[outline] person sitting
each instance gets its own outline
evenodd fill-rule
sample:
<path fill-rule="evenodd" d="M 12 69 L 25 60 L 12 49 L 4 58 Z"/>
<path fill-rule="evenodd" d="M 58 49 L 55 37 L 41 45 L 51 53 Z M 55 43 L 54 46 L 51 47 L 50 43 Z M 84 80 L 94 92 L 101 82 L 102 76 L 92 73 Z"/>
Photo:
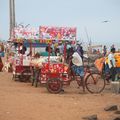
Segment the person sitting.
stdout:
<path fill-rule="evenodd" d="M 47 46 L 45 50 L 45 52 L 41 52 L 40 55 L 41 56 L 50 56 L 48 55 L 52 56 L 55 56 L 55 53 L 53 52 L 51 46 L 49 51 L 49 46 Z"/>
<path fill-rule="evenodd" d="M 21 55 L 25 55 L 25 54 L 27 50 L 26 46 L 23 45 L 23 43 L 19 43 L 21 44 L 17 44 L 16 50 L 17 52 L 16 53 Z"/>
<path fill-rule="evenodd" d="M 19 50 L 20 54 L 24 55 L 27 50 L 27 49 L 24 45 L 20 51 Z"/>
<path fill-rule="evenodd" d="M 55 50 L 55 54 L 56 56 L 60 56 L 60 52 L 59 48 L 56 48 Z"/>

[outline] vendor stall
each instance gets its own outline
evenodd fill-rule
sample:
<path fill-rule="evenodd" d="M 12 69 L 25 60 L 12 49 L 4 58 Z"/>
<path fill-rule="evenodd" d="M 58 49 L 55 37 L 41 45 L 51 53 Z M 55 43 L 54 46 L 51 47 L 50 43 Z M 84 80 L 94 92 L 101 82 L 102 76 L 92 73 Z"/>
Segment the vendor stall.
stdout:
<path fill-rule="evenodd" d="M 32 28 L 24 28 L 18 27 L 13 29 L 13 34 L 11 40 L 11 42 L 16 43 L 16 46 L 13 47 L 15 47 L 14 52 L 15 53 L 12 60 L 13 74 L 13 78 L 15 81 L 18 77 L 20 81 L 29 81 L 31 77 L 32 73 L 31 74 L 31 69 L 30 62 L 33 56 L 32 43 L 39 38 L 38 29 L 37 30 Z M 29 51 L 28 53 L 27 47 L 23 44 L 27 41 L 30 45 Z M 8 58 L 8 62 L 9 60 L 11 58 Z"/>
<path fill-rule="evenodd" d="M 53 92 L 55 93 L 59 93 L 61 89 L 63 84 L 68 84 L 70 83 L 65 81 L 69 81 L 68 75 L 68 71 L 69 67 L 67 63 L 66 65 L 66 46 L 69 41 L 71 44 L 75 44 L 76 40 L 76 28 L 60 27 L 54 27 L 40 26 L 40 42 L 43 43 L 47 43 L 48 45 L 49 52 L 45 55 L 48 55 L 48 57 L 44 57 L 40 56 L 41 57 L 36 60 L 36 59 L 32 61 L 31 60 L 31 64 L 35 67 L 36 67 L 36 72 L 35 79 L 33 81 L 32 85 L 33 85 L 37 86 L 38 82 L 41 84 L 46 84 L 48 86 L 47 88 L 50 90 L 48 87 L 51 81 L 55 79 L 56 83 L 54 86 L 54 88 Z M 59 44 L 63 44 L 63 53 L 61 53 L 57 56 L 51 56 L 51 49 L 54 45 L 54 49 L 58 48 Z"/>

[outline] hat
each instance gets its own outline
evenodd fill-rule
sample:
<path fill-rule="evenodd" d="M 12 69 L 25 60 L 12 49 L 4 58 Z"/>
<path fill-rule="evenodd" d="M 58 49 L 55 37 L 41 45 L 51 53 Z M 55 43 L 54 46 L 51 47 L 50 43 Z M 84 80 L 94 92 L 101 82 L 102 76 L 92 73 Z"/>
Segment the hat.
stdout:
<path fill-rule="evenodd" d="M 76 51 L 72 56 L 73 56 L 72 61 L 73 64 L 77 66 L 82 66 L 83 65 L 82 58 L 80 56 Z"/>

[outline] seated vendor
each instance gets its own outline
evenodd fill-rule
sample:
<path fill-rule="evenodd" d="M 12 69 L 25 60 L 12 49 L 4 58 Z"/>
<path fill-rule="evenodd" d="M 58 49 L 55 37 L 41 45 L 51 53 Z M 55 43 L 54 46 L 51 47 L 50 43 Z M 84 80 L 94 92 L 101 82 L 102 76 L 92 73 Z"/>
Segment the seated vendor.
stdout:
<path fill-rule="evenodd" d="M 23 43 L 20 43 L 18 47 L 17 45 L 16 51 L 18 52 L 15 52 L 19 55 L 30 56 L 32 55 L 32 51 L 28 50 L 27 49 L 26 45 L 25 47 Z"/>
<path fill-rule="evenodd" d="M 24 45 L 21 50 L 20 48 L 20 52 L 19 50 L 20 54 L 23 54 L 24 55 L 27 50 L 27 49 Z"/>
<path fill-rule="evenodd" d="M 49 46 L 47 46 L 45 50 L 47 50 L 45 52 L 41 52 L 40 55 L 41 56 L 49 56 L 49 51 L 50 53 L 50 56 L 55 56 L 55 53 L 53 52 L 51 47 L 50 46 L 50 51 L 49 50 Z"/>

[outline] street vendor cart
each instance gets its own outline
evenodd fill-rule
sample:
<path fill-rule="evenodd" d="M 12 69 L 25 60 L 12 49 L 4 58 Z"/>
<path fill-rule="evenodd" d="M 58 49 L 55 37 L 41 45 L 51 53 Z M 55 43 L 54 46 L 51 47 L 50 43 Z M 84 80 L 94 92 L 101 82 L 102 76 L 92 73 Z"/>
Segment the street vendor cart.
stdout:
<path fill-rule="evenodd" d="M 42 26 L 40 28 L 40 32 L 41 38 L 40 38 L 42 42 L 47 42 L 50 50 L 50 46 L 52 45 L 52 41 L 57 42 L 62 42 L 64 45 L 64 54 L 61 56 L 65 59 L 61 61 L 53 60 L 52 57 L 54 56 L 50 56 L 50 52 L 49 51 L 49 55 L 45 61 L 42 61 L 41 58 L 43 57 L 40 57 L 40 63 L 39 60 L 36 62 L 35 61 L 35 65 L 37 69 L 37 72 L 34 72 L 39 74 L 35 74 L 35 78 L 31 84 L 37 86 L 38 82 L 41 84 L 45 84 L 45 85 L 47 89 L 50 93 L 59 93 L 62 89 L 63 85 L 70 85 L 70 82 L 74 80 L 76 80 L 76 81 L 80 87 L 82 85 L 84 91 L 85 86 L 89 92 L 94 93 L 98 93 L 102 92 L 105 86 L 105 82 L 104 79 L 102 79 L 100 74 L 95 72 L 92 72 L 89 67 L 87 67 L 85 68 L 85 72 L 84 81 L 82 81 L 81 77 L 73 72 L 70 67 L 70 66 L 69 62 L 68 65 L 65 60 L 66 60 L 66 44 L 68 40 L 72 43 L 75 43 L 76 39 L 76 28 L 55 28 L 54 26 L 54 28 Z M 61 30 L 63 34 L 64 32 L 66 33 L 61 35 Z M 32 64 L 34 63 L 33 61 Z M 57 39 L 56 37 L 57 35 Z M 67 36 L 64 36 L 65 35 Z"/>
<path fill-rule="evenodd" d="M 17 44 L 17 48 L 15 49 L 16 53 L 14 56 L 12 64 L 13 70 L 13 79 L 16 80 L 17 78 L 21 81 L 29 81 L 32 75 L 31 69 L 30 62 L 34 55 L 33 56 L 32 44 L 36 39 L 37 41 L 39 37 L 37 32 L 38 30 L 33 29 L 29 28 L 25 28 L 17 27 L 18 28 L 14 28 L 13 31 L 13 35 L 11 39 L 12 42 Z M 28 42 L 30 47 L 29 46 L 29 50 L 27 50 L 26 46 L 23 44 L 27 41 Z"/>

